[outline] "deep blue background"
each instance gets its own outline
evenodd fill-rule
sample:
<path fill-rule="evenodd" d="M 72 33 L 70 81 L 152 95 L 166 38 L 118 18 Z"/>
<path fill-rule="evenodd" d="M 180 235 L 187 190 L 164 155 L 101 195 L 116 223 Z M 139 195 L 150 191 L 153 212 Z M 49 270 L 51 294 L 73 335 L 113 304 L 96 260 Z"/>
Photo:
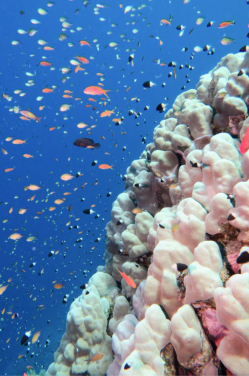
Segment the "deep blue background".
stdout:
<path fill-rule="evenodd" d="M 124 1 L 122 9 L 116 1 L 107 1 L 103 8 L 95 8 L 97 3 L 90 1 L 86 7 L 81 1 L 55 1 L 53 7 L 48 7 L 45 1 L 8 1 L 0 3 L 1 52 L 0 57 L 0 82 L 1 92 L 12 97 L 10 102 L 1 96 L 0 102 L 1 122 L 0 136 L 1 146 L 9 153 L 0 155 L 0 200 L 1 238 L 0 251 L 1 263 L 0 284 L 10 286 L 0 297 L 0 312 L 5 308 L 5 313 L 0 315 L 0 374 L 24 374 L 27 365 L 34 366 L 37 372 L 50 364 L 65 328 L 66 314 L 73 299 L 81 293 L 79 286 L 86 282 L 102 262 L 105 246 L 105 226 L 109 219 L 113 199 L 125 189 L 122 177 L 132 160 L 137 159 L 143 150 L 142 137 L 147 136 L 147 142 L 152 141 L 153 128 L 164 116 L 154 110 L 159 103 L 167 103 L 170 108 L 176 96 L 180 94 L 182 86 L 194 88 L 201 74 L 207 73 L 229 52 L 235 53 L 248 42 L 248 7 L 245 0 L 193 0 L 185 5 L 182 0 L 162 1 L 144 1 L 145 7 L 139 8 L 143 3 L 137 0 L 132 2 Z M 83 91 L 87 86 L 96 85 L 101 81 L 97 73 L 104 74 L 104 88 L 110 90 L 108 104 L 104 107 L 101 97 L 95 96 L 96 102 L 90 102 Z M 32 358 L 20 344 L 20 339 L 26 330 L 41 331 L 40 341 L 31 346 Z M 102 144 L 100 149 L 90 150 L 75 147 L 72 142 L 79 137 L 89 137 Z M 20 115 L 8 110 L 18 105 L 21 110 L 29 110 L 42 118 L 40 123 L 18 119 Z M 77 56 L 85 56 L 90 63 L 82 66 L 88 74 L 80 71 L 76 75 L 70 61 Z M 202 47 L 207 44 L 215 49 L 215 54 L 209 57 L 206 52 L 195 53 L 193 60 L 189 60 L 194 47 L 198 45 Z M 172 68 L 161 66 L 153 60 L 159 60 L 163 63 L 176 62 L 177 79 L 167 77 Z M 64 173 L 84 173 L 82 177 L 64 183 L 59 177 Z M 76 128 L 79 121 L 96 126 L 89 135 L 87 130 Z M 6 141 L 7 136 L 28 141 L 26 145 L 15 145 Z M 17 229 L 24 237 L 15 243 L 7 238 Z M 72 69 L 66 82 L 62 83 L 61 67 L 68 67 Z M 55 51 L 46 51 L 36 42 L 40 39 L 46 40 Z M 67 200 L 52 212 L 47 209 L 54 205 L 54 200 L 63 197 Z M 34 36 L 18 34 L 17 29 L 38 29 Z M 228 46 L 221 45 L 220 41 L 224 34 L 236 40 Z M 73 90 L 73 98 L 80 97 L 81 101 L 62 98 L 64 90 Z M 219 23 L 226 20 L 235 20 L 235 25 L 222 29 L 218 28 Z M 64 32 L 59 17 L 65 17 L 72 26 Z M 54 70 L 38 65 L 44 56 L 51 63 Z M 42 187 L 38 192 L 23 191 L 30 184 L 36 184 Z M 169 18 L 171 13 L 173 17 L 171 26 L 160 25 L 160 18 Z M 100 113 L 106 109 L 115 110 L 111 117 L 100 118 Z M 66 284 L 62 290 L 53 290 L 53 284 L 55 280 Z M 129 108 L 143 113 L 138 119 L 128 115 Z M 142 85 L 148 79 L 157 85 L 145 91 Z M 114 170 L 101 170 L 97 167 L 102 163 L 113 165 Z M 126 119 L 118 127 L 110 120 L 122 116 Z M 94 215 L 85 215 L 81 211 L 94 205 Z M 70 111 L 60 113 L 60 106 L 65 103 L 71 105 Z M 53 93 L 47 94 L 42 93 L 42 88 L 56 86 Z M 186 27 L 182 38 L 176 28 L 179 23 Z M 81 228 L 69 230 L 65 223 L 70 221 Z M 195 67 L 192 71 L 186 68 L 179 70 L 179 65 L 186 63 Z M 40 7 L 49 11 L 46 16 L 40 16 L 36 10 Z M 124 7 L 132 4 L 136 10 L 124 14 Z M 133 67 L 127 64 L 130 53 L 135 55 Z M 62 31 L 69 37 L 65 41 L 59 41 L 59 35 Z M 23 98 L 13 93 L 17 88 L 26 93 Z M 204 22 L 197 27 L 196 22 L 197 17 L 205 17 Z M 91 46 L 79 46 L 79 40 L 87 40 Z M 64 294 L 70 294 L 67 304 L 61 304 Z M 57 255 L 47 258 L 50 250 L 60 251 Z M 82 249 L 74 241 L 83 236 Z M 32 78 L 35 84 L 32 88 L 24 85 Z M 28 208 L 26 214 L 18 215 L 19 208 Z M 34 158 L 25 160 L 23 153 L 33 154 Z M 25 242 L 30 235 L 38 237 L 32 242 Z M 34 25 L 29 21 L 35 17 L 41 24 Z M 19 317 L 12 319 L 9 312 L 18 313 Z M 15 167 L 14 171 L 4 173 L 5 168 Z M 10 43 L 14 40 L 19 40 L 21 44 L 14 46 Z M 25 72 L 37 73 L 34 77 L 27 77 Z M 110 42 L 119 43 L 116 48 L 109 47 Z M 208 21 L 215 21 L 212 27 L 206 28 Z M 98 160 L 97 166 L 91 167 L 92 160 Z M 50 345 L 44 349 L 45 342 L 49 337 Z M 186 73 L 192 82 L 186 84 Z M 43 96 L 43 101 L 37 102 L 37 96 Z M 145 105 L 151 106 L 147 112 L 143 110 Z M 45 310 L 38 309 L 38 305 L 45 305 Z M 188 47 L 188 52 L 181 52 L 183 47 Z M 96 110 L 84 106 L 90 103 Z M 63 196 L 63 192 L 71 192 L 70 196 Z M 28 266 L 33 262 L 37 263 L 32 269 Z M 25 355 L 22 359 L 16 360 L 21 353 Z M 112 192 L 111 197 L 105 197 L 108 191 Z M 102 238 L 99 243 L 93 241 L 98 237 Z M 37 275 L 44 267 L 44 275 Z M 95 214 L 100 214 L 99 219 L 93 219 Z M 139 30 L 137 34 L 132 33 L 133 28 Z M 34 193 L 36 198 L 31 202 L 30 198 Z M 68 211 L 68 205 L 72 205 L 72 211 Z M 139 97 L 139 102 L 130 100 Z M 39 111 L 41 105 L 46 107 Z M 75 30 L 80 26 L 82 31 Z M 55 126 L 56 130 L 48 131 Z M 75 46 L 69 47 L 68 42 Z"/>

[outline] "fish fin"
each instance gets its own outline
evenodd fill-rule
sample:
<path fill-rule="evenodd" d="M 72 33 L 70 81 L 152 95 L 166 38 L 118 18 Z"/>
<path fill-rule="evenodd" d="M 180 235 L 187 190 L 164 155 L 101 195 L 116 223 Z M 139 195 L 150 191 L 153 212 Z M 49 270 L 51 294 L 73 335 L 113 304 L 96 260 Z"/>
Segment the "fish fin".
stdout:
<path fill-rule="evenodd" d="M 104 95 L 105 93 L 106 97 L 110 98 L 109 97 L 106 93 L 112 90 L 104 90 Z"/>

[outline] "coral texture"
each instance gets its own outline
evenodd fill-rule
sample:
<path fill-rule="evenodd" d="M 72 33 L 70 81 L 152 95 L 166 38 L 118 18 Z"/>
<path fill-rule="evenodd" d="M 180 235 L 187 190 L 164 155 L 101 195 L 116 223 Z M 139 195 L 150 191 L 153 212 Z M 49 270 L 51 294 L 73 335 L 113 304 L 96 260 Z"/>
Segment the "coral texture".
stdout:
<path fill-rule="evenodd" d="M 240 153 L 240 144 L 249 126 L 248 113 L 249 78 L 249 52 L 226 55 L 212 71 L 200 77 L 197 87 L 180 94 L 153 133 L 154 142 L 147 145 L 139 159 L 133 161 L 125 176 L 125 192 L 121 193 L 113 203 L 110 222 L 106 226 L 107 240 L 104 258 L 106 264 L 89 280 L 89 285 L 80 297 L 72 303 L 67 319 L 67 329 L 46 376 L 76 374 L 96 376 L 106 375 L 111 376 L 215 375 L 222 374 L 247 375 L 249 371 L 249 158 L 249 152 Z M 101 354 L 100 359 L 94 358 L 94 354 Z M 124 273 L 124 279 L 117 269 Z"/>

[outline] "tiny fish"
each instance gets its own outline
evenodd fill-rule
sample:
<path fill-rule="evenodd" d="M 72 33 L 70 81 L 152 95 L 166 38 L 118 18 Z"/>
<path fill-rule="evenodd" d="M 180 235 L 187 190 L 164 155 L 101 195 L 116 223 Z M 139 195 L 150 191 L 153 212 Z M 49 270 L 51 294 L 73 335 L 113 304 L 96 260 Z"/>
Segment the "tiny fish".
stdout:
<path fill-rule="evenodd" d="M 33 335 L 31 342 L 32 344 L 36 343 L 39 337 L 40 337 L 41 331 L 42 330 L 38 331 Z"/>
<path fill-rule="evenodd" d="M 92 356 L 92 357 L 88 359 L 88 364 L 91 362 L 95 362 L 101 360 L 103 358 L 103 354 L 102 353 L 98 353 Z"/>
<path fill-rule="evenodd" d="M 65 284 L 59 283 L 55 283 L 54 286 L 55 289 L 59 289 L 63 288 Z"/>
<path fill-rule="evenodd" d="M 240 151 L 242 155 L 246 153 L 246 152 L 249 148 L 249 128 L 247 128 L 246 132 L 242 140 L 240 147 Z"/>
<path fill-rule="evenodd" d="M 235 21 L 233 20 L 231 21 L 225 21 L 219 24 L 218 27 L 220 28 L 224 28 L 229 26 L 230 25 L 234 25 L 235 23 Z"/>
<path fill-rule="evenodd" d="M 136 288 L 136 284 L 133 279 L 124 273 L 122 272 L 116 267 L 117 270 L 123 278 L 128 285 L 134 288 Z"/>
<path fill-rule="evenodd" d="M 99 168 L 104 170 L 107 169 L 114 169 L 112 168 L 113 166 L 114 165 L 111 166 L 107 164 L 102 164 L 98 166 Z"/>

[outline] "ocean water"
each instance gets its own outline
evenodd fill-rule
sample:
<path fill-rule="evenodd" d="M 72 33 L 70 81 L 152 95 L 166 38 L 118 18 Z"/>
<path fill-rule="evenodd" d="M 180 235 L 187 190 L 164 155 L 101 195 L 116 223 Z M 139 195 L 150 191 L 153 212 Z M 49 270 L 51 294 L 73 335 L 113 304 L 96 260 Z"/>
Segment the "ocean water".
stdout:
<path fill-rule="evenodd" d="M 109 221 L 112 202 L 124 189 L 123 176 L 131 162 L 138 158 L 147 143 L 153 140 L 153 129 L 164 116 L 155 109 L 162 102 L 168 110 L 181 92 L 195 87 L 201 75 L 207 73 L 228 53 L 236 53 L 248 43 L 248 6 L 246 0 L 206 0 L 134 1 L 98 3 L 94 1 L 64 0 L 51 2 L 26 0 L 16 1 L 11 0 L 0 3 L 1 50 L 0 81 L 1 92 L 0 109 L 1 116 L 0 139 L 2 151 L 0 155 L 0 217 L 1 221 L 0 244 L 1 267 L 0 274 L 0 375 L 23 375 L 29 365 L 38 373 L 42 368 L 46 369 L 53 360 L 53 355 L 65 330 L 66 315 L 71 303 L 81 292 L 80 288 L 96 271 L 97 266 L 102 264 L 105 247 L 105 225 Z M 100 148 L 81 148 L 73 144 L 77 138 L 89 138 L 101 144 Z M 26 331 L 31 331 L 31 337 L 40 330 L 39 339 L 29 346 L 21 346 L 21 339 Z M 108 91 L 106 95 L 84 94 L 84 88 L 96 86 Z M 19 111 L 28 111 L 41 119 L 37 121 L 25 116 Z M 224 28 L 218 28 L 223 21 L 235 21 Z M 220 40 L 225 37 L 231 38 L 229 44 L 223 45 Z M 60 178 L 65 173 L 73 177 L 66 182 Z M 153 83 L 149 89 L 142 86 L 147 81 Z M 11 240 L 16 233 L 21 235 L 20 240 Z M 68 111 L 61 111 L 61 105 L 68 105 Z M 91 209 L 95 213 L 83 214 L 85 209 Z M 83 70 L 74 71 L 78 62 Z M 99 168 L 103 164 L 113 167 L 106 169 Z M 82 64 L 77 57 L 87 58 Z M 105 110 L 114 111 L 103 117 Z M 80 45 L 80 41 L 86 41 L 89 45 Z M 13 140 L 21 140 L 26 142 L 17 144 Z M 48 87 L 52 92 L 44 94 Z M 212 21 L 212 26 L 206 27 Z"/>

